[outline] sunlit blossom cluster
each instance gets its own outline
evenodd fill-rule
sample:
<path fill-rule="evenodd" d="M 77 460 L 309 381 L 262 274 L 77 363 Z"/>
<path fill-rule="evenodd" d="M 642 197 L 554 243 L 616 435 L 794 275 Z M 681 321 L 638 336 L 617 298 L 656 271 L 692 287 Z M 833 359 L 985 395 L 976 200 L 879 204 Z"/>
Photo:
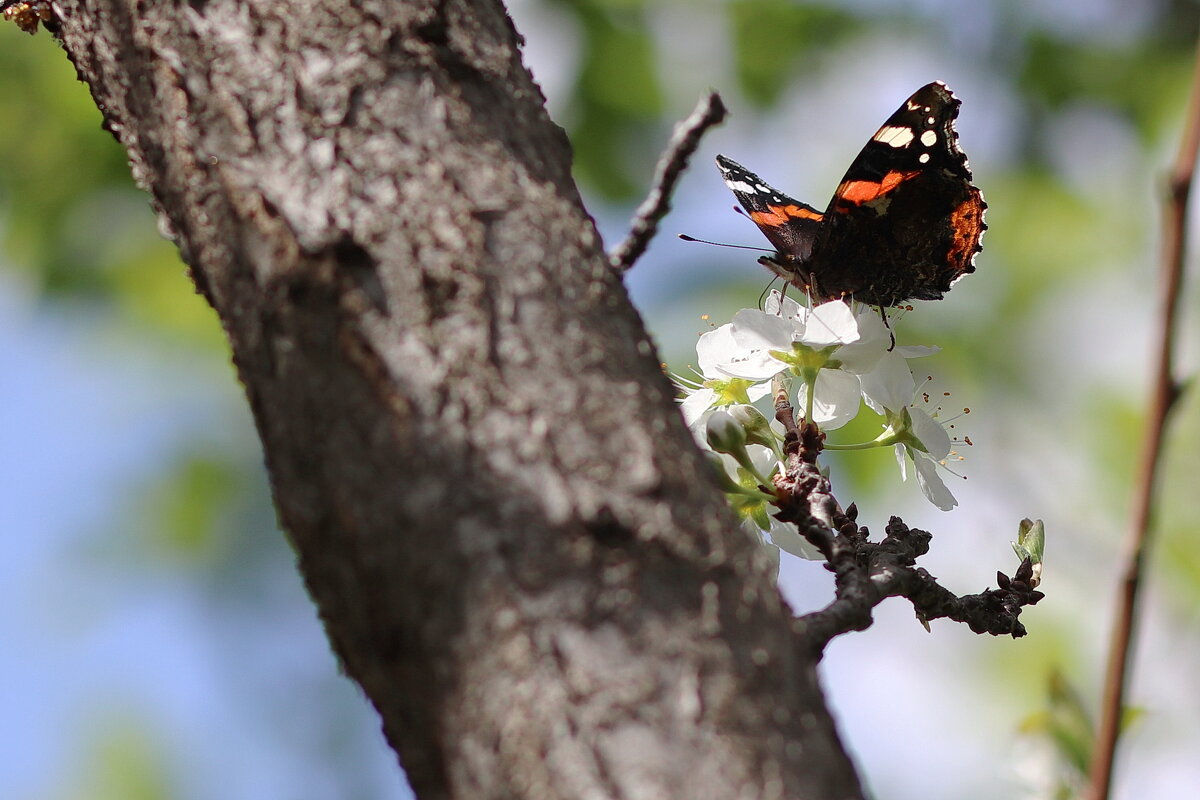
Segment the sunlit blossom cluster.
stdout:
<path fill-rule="evenodd" d="M 805 558 L 819 557 L 814 548 L 791 527 L 772 518 L 769 497 L 757 487 L 771 485 L 770 478 L 780 468 L 782 431 L 777 423 L 770 423 L 752 404 L 772 393 L 772 385 L 795 388 L 788 397 L 806 418 L 828 433 L 845 425 L 867 407 L 881 418 L 882 432 L 872 441 L 855 444 L 826 444 L 826 449 L 857 450 L 894 445 L 903 478 L 907 479 L 910 464 L 923 494 L 939 509 L 949 510 L 958 504 L 938 473 L 951 453 L 951 439 L 941 423 L 927 412 L 908 360 L 934 354 L 938 347 L 897 346 L 877 307 L 833 301 L 810 307 L 772 291 L 762 309 L 741 309 L 732 321 L 702 335 L 697 343 L 697 379 L 680 383 L 685 395 L 680 406 L 697 442 L 719 454 L 734 507 L 747 526 L 762 532 L 779 548 Z"/>

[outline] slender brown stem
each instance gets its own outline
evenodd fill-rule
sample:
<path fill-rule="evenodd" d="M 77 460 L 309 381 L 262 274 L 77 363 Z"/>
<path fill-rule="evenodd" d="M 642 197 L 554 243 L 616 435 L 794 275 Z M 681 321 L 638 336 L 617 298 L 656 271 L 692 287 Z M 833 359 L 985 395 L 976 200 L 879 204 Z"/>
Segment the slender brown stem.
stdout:
<path fill-rule="evenodd" d="M 1187 240 L 1186 222 L 1188 202 L 1200 144 L 1200 52 L 1198 48 L 1190 101 L 1180 148 L 1168 179 L 1164 218 L 1164 246 L 1160 273 L 1157 356 L 1151 402 L 1146 422 L 1121 579 L 1111 637 L 1098 732 L 1092 757 L 1086 800 L 1107 800 L 1110 794 L 1115 754 L 1120 734 L 1124 697 L 1132 660 L 1132 643 L 1136 633 L 1140 583 L 1150 546 L 1159 469 L 1168 417 L 1180 394 L 1180 384 L 1171 376 L 1177 314 Z"/>
<path fill-rule="evenodd" d="M 703 136 L 709 129 L 723 121 L 727 113 L 719 95 L 711 90 L 699 102 L 691 114 L 677 124 L 666 150 L 659 160 L 650 192 L 635 213 L 628 236 L 609 255 L 610 264 L 621 273 L 628 271 L 642 254 L 657 231 L 658 223 L 670 209 L 670 198 L 676 184 Z"/>

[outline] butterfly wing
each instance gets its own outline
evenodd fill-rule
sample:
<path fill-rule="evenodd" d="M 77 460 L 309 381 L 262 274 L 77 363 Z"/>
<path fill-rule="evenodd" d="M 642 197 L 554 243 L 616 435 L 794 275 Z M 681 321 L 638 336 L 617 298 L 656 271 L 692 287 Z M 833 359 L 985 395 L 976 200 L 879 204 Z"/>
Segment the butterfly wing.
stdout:
<path fill-rule="evenodd" d="M 771 263 L 803 262 L 809 258 L 820 231 L 823 215 L 815 208 L 792 198 L 769 185 L 758 176 L 738 163 L 722 155 L 718 155 L 716 160 L 724 181 L 741 205 L 778 252 L 775 258 L 769 259 Z M 791 275 L 780 272 L 785 279 Z"/>
<path fill-rule="evenodd" d="M 863 302 L 891 306 L 908 299 L 939 299 L 957 279 L 975 270 L 974 257 L 980 251 L 986 205 L 979 189 L 973 185 L 966 156 L 959 147 L 954 124 L 961 102 L 941 81 L 923 86 L 903 103 L 874 134 L 850 166 L 830 202 L 810 267 L 822 296 L 831 297 L 851 295 Z"/>

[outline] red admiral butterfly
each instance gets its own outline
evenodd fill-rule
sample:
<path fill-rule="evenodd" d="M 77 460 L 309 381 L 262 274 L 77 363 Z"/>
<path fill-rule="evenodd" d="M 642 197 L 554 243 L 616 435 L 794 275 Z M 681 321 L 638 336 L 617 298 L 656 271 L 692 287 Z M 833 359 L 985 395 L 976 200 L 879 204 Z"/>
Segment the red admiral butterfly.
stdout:
<path fill-rule="evenodd" d="M 986 204 L 979 189 L 973 185 L 966 155 L 959 149 L 954 124 L 961 102 L 941 81 L 919 88 L 872 136 L 846 172 L 825 213 L 786 196 L 731 159 L 716 157 L 725 182 L 778 252 L 759 261 L 818 301 L 850 297 L 872 305 L 893 306 L 910 299 L 939 300 L 957 279 L 975 270 L 974 257 L 981 249 Z"/>

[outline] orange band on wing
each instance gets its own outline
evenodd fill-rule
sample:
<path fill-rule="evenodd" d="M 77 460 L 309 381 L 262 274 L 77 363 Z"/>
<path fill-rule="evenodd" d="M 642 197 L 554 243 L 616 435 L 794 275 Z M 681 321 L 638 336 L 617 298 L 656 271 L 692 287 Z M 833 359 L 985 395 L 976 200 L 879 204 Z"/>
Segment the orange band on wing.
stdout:
<path fill-rule="evenodd" d="M 972 260 L 976 252 L 982 250 L 980 239 L 986 227 L 983 222 L 983 213 L 985 208 L 980 192 L 976 189 L 971 192 L 970 196 L 951 213 L 950 222 L 953 238 L 946 258 L 951 266 L 961 271 L 973 271 Z"/>
<path fill-rule="evenodd" d="M 785 206 L 771 205 L 764 211 L 751 212 L 749 216 L 757 224 L 770 227 L 780 227 L 786 225 L 790 219 L 808 219 L 819 221 L 823 218 L 823 214 L 795 205 L 790 204 Z"/>
<path fill-rule="evenodd" d="M 844 182 L 839 186 L 836 196 L 839 200 L 857 205 L 873 201 L 892 191 L 903 182 L 921 174 L 921 170 L 905 172 L 892 170 L 888 172 L 881 181 L 850 181 Z"/>

